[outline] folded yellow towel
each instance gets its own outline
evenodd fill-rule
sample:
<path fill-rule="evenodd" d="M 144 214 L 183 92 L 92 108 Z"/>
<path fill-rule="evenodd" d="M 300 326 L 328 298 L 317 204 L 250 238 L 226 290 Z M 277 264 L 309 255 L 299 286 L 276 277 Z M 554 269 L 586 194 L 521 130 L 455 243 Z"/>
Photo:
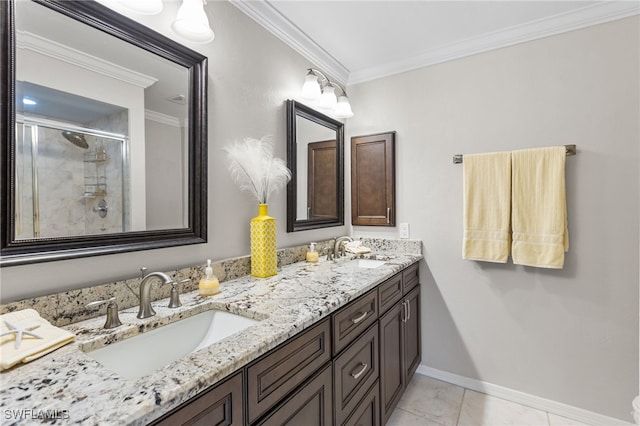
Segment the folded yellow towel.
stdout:
<path fill-rule="evenodd" d="M 462 255 L 464 259 L 506 263 L 509 254 L 510 236 L 511 159 L 511 152 L 495 152 L 497 153 L 469 154 L 464 156 L 463 169 L 463 200 L 464 204 L 463 219 L 464 224 L 463 251 Z"/>
<path fill-rule="evenodd" d="M 513 175 L 512 194 L 512 228 L 513 232 L 512 255 L 514 264 L 561 269 L 564 263 L 564 254 L 568 249 L 568 238 L 565 175 L 566 150 L 564 146 L 557 146 L 516 151 L 512 152 L 512 171 Z"/>
<path fill-rule="evenodd" d="M 4 334 L 0 338 L 0 370 L 5 370 L 19 363 L 26 363 L 45 355 L 74 340 L 74 334 L 52 325 L 38 314 L 38 312 L 32 309 L 23 310 L 0 315 L 0 334 Z M 14 327 L 18 331 L 22 330 L 27 332 L 19 333 L 13 333 Z M 33 335 L 39 336 L 40 338 L 34 337 Z"/>

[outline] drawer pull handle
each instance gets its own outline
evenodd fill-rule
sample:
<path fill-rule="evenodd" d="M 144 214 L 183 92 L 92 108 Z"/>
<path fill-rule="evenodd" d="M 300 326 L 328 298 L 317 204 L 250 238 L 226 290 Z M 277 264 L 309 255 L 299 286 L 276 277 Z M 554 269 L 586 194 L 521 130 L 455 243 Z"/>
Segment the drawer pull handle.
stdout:
<path fill-rule="evenodd" d="M 351 321 L 353 324 L 357 324 L 366 318 L 369 313 L 368 311 L 366 312 L 361 313 L 361 315 L 356 318 L 352 318 Z"/>
<path fill-rule="evenodd" d="M 367 370 L 368 366 L 366 363 L 362 363 L 362 368 L 356 373 L 351 373 L 351 377 L 355 379 L 357 379 Z"/>

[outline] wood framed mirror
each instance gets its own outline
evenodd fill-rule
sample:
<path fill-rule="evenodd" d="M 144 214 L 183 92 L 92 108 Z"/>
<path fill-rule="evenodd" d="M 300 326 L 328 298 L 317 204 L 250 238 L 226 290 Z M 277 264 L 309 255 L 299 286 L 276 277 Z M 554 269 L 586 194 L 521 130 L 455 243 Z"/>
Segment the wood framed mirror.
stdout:
<path fill-rule="evenodd" d="M 2 138 L 0 266 L 6 266 L 200 243 L 207 241 L 207 59 L 202 55 L 94 1 L 38 0 L 0 1 L 0 66 Z"/>
<path fill-rule="evenodd" d="M 287 232 L 291 232 L 344 225 L 344 124 L 294 100 L 288 100 L 286 109 L 287 117 L 287 162 L 292 174 L 292 178 L 287 187 Z"/>

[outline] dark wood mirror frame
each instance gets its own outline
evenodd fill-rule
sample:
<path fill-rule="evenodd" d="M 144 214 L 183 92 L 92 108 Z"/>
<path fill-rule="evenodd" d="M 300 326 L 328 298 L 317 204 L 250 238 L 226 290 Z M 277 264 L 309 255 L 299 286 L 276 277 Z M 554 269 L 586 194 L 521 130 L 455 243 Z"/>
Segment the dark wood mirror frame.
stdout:
<path fill-rule="evenodd" d="M 30 0 L 182 66 L 189 72 L 188 167 L 188 224 L 186 228 L 146 231 L 27 240 L 15 240 L 15 205 L 14 201 L 15 175 L 15 65 L 16 61 L 15 38 L 14 0 L 0 0 L 0 96 L 0 130 L 2 141 L 0 155 L 0 214 L 2 222 L 0 229 L 0 267 L 8 266 L 175 246 L 203 243 L 207 242 L 207 58 L 200 54 L 94 1 L 48 0 Z"/>
<path fill-rule="evenodd" d="M 299 231 L 344 225 L 344 124 L 325 115 L 305 105 L 293 100 L 287 100 L 286 106 L 287 124 L 287 164 L 293 176 L 287 186 L 287 232 Z M 297 157 L 296 120 L 298 116 L 335 131 L 336 135 L 336 171 L 337 175 L 336 186 L 337 214 L 335 218 L 301 220 L 297 220 L 296 210 L 297 202 Z"/>

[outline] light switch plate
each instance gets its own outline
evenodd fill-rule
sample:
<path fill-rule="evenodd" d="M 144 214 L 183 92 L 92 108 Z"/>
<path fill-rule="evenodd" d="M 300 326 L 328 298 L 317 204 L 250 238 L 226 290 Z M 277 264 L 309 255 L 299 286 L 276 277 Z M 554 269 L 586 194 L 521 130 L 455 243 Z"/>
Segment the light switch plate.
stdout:
<path fill-rule="evenodd" d="M 409 225 L 409 223 L 400 223 L 399 226 L 399 238 L 403 239 L 407 239 L 410 238 Z"/>

